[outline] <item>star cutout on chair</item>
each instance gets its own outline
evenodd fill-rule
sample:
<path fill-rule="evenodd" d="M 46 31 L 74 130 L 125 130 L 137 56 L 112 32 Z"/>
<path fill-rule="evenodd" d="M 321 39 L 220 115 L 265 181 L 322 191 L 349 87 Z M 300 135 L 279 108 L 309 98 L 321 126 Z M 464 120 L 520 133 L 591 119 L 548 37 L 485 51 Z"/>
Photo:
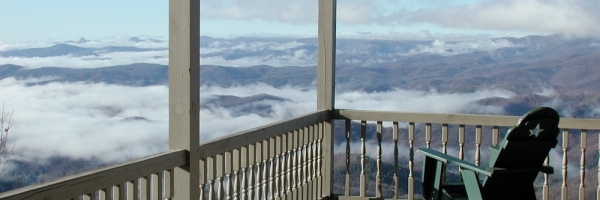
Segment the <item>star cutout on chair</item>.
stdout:
<path fill-rule="evenodd" d="M 530 133 L 532 133 L 528 136 L 532 136 L 532 135 L 536 137 L 538 137 L 540 132 L 544 130 L 545 129 L 540 129 L 540 124 L 538 123 L 536 127 L 534 129 L 530 129 Z"/>

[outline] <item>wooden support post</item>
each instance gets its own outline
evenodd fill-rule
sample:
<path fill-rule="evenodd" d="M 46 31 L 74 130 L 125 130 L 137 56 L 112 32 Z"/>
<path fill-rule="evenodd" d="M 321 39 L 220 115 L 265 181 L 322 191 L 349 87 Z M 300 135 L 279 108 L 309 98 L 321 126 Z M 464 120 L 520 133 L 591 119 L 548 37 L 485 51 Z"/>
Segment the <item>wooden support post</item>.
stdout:
<path fill-rule="evenodd" d="M 169 66 L 168 70 L 169 90 L 169 149 L 187 149 L 187 164 L 174 169 L 173 174 L 173 190 L 172 199 L 199 199 L 199 155 L 198 151 L 199 145 L 199 22 L 199 0 L 169 0 Z"/>
<path fill-rule="evenodd" d="M 318 29 L 318 58 L 317 81 L 317 110 L 327 109 L 331 111 L 334 109 L 335 58 L 336 40 L 336 0 L 319 0 Z M 332 119 L 324 123 L 323 156 L 324 156 L 322 168 L 323 178 L 322 196 L 331 196 L 332 192 L 333 184 L 332 178 L 333 174 L 333 132 Z"/>

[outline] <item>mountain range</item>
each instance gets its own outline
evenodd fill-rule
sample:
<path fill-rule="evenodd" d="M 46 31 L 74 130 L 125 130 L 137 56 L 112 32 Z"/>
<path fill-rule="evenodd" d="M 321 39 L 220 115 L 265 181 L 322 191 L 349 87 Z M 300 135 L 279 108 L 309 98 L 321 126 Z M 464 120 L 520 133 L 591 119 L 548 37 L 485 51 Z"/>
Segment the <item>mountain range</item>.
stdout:
<path fill-rule="evenodd" d="M 590 111 L 600 100 L 600 76 L 600 42 L 595 39 L 566 39 L 556 35 L 549 36 L 531 36 L 520 38 L 498 38 L 483 42 L 398 41 L 339 39 L 338 46 L 336 76 L 336 89 L 340 92 L 350 91 L 383 92 L 398 89 L 441 92 L 448 93 L 465 93 L 488 89 L 499 89 L 514 92 L 516 97 L 510 99 L 496 98 L 482 99 L 476 103 L 483 105 L 507 106 L 506 114 L 518 115 L 524 111 L 538 105 L 547 103 L 557 98 L 566 102 L 555 106 L 572 109 L 576 116 L 584 116 L 593 117 L 598 115 Z M 167 65 L 147 63 L 136 63 L 132 64 L 94 68 L 47 67 L 33 68 L 8 64 L 0 65 L 0 78 L 15 77 L 19 79 L 30 78 L 46 78 L 33 84 L 43 84 L 51 82 L 70 82 L 103 83 L 133 86 L 162 85 L 167 84 Z M 303 88 L 315 88 L 316 66 L 280 66 L 256 65 L 247 67 L 212 65 L 201 65 L 201 85 L 227 87 L 254 84 L 265 84 L 279 88 L 288 86 Z M 221 39 L 202 36 L 201 43 L 202 60 L 217 57 L 232 61 L 242 58 L 257 57 L 274 57 L 293 54 L 301 50 L 312 59 L 316 53 L 316 40 L 312 38 L 305 39 L 283 38 L 249 38 Z M 22 49 L 0 52 L 0 56 L 25 57 L 36 57 L 69 55 L 74 57 L 93 56 L 102 52 L 114 52 L 151 51 L 156 50 L 133 47 L 113 46 L 98 48 L 85 48 L 65 43 L 43 48 Z M 538 95 L 547 88 L 555 91 L 549 96 Z M 439 47 L 435 52 L 428 52 L 422 49 L 432 48 Z M 375 59 L 380 63 L 366 64 Z M 483 47 L 482 46 L 500 46 L 502 48 Z M 416 53 L 420 49 L 424 51 Z"/>
<path fill-rule="evenodd" d="M 557 35 L 543 36 L 530 36 L 518 38 L 496 38 L 474 41 L 408 41 L 353 39 L 337 39 L 336 93 L 357 91 L 368 93 L 380 93 L 398 90 L 406 90 L 452 94 L 466 94 L 484 90 L 500 90 L 515 94 L 510 97 L 485 97 L 469 103 L 478 105 L 502 107 L 505 115 L 520 115 L 534 107 L 547 105 L 563 111 L 562 117 L 600 117 L 599 103 L 600 99 L 600 40 L 588 38 L 567 38 Z M 216 86 L 224 88 L 262 84 L 278 88 L 290 87 L 299 90 L 312 90 L 316 88 L 316 66 L 317 40 L 313 38 L 240 38 L 226 39 L 201 36 L 201 49 L 200 84 L 204 87 Z M 160 63 L 141 62 L 95 67 L 54 66 L 42 64 L 34 66 L 9 62 L 14 58 L 35 60 L 40 59 L 68 58 L 84 62 L 103 59 L 116 60 L 118 56 L 133 53 L 166 52 L 166 48 L 129 45 L 115 45 L 97 46 L 98 41 L 83 39 L 39 47 L 0 51 L 0 76 L 0 80 L 8 78 L 27 79 L 30 86 L 54 83 L 100 83 L 139 87 L 157 85 L 167 85 L 168 66 Z M 253 114 L 263 117 L 270 116 L 274 111 L 273 104 L 294 101 L 266 92 L 248 96 L 225 94 L 218 94 L 202 100 L 201 108 L 209 110 L 227 109 L 234 116 Z M 24 169 L 37 169 L 42 174 L 51 174 L 46 178 L 53 178 L 65 174 L 51 170 L 56 166 L 66 166 L 77 165 L 79 170 L 102 165 L 106 163 L 91 163 L 87 160 L 55 157 L 50 164 L 18 163 Z M 125 42 L 129 44 L 146 43 L 161 44 L 165 42 L 153 39 L 130 38 Z M 19 187 L 44 178 L 30 176 L 17 183 Z M 152 121 L 142 116 L 132 116 L 122 120 L 126 121 Z M 0 191 L 12 187 L 16 182 L 0 182 Z M 344 140 L 339 133 L 335 139 L 338 146 Z M 343 171 L 337 166 L 335 176 L 341 176 Z M 478 113 L 474 110 L 463 110 L 462 113 Z M 336 122 L 336 131 L 341 131 L 341 125 Z M 148 58 L 169 56 L 160 54 Z M 579 149 L 573 149 L 574 155 Z"/>

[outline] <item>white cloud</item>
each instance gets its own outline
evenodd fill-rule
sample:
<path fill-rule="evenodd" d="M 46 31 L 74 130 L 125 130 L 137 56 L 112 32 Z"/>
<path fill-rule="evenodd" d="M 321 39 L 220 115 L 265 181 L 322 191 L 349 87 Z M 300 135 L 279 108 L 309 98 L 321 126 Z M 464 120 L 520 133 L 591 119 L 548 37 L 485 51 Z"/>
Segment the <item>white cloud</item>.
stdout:
<path fill-rule="evenodd" d="M 316 110 L 316 91 L 313 89 L 302 90 L 304 89 L 287 87 L 283 88 L 276 88 L 262 84 L 256 85 L 222 88 L 224 87 L 210 87 L 204 86 L 200 89 L 201 93 L 201 104 L 204 99 L 208 99 L 215 95 L 234 95 L 242 97 L 251 96 L 259 94 L 270 94 L 293 100 L 271 105 L 274 113 L 270 116 L 264 117 L 254 114 L 242 116 L 236 116 L 229 110 L 224 110 L 223 108 L 207 109 L 200 110 L 201 122 L 201 138 L 209 139 L 245 130 L 295 116 L 311 112 Z"/>
<path fill-rule="evenodd" d="M 495 0 L 454 3 L 439 1 L 424 1 L 407 3 L 390 1 L 339 0 L 337 4 L 337 20 L 342 25 L 340 29 L 357 30 L 368 30 L 375 29 L 377 33 L 385 29 L 394 30 L 401 28 L 414 30 L 414 27 L 425 27 L 421 29 L 441 29 L 445 32 L 473 32 L 490 31 L 538 34 L 551 34 L 558 33 L 576 37 L 600 37 L 600 12 L 600 4 L 592 0 Z M 259 1 L 242 0 L 222 1 L 211 0 L 202 2 L 201 10 L 201 16 L 210 19 L 229 19 L 247 21 L 261 20 L 292 24 L 317 24 L 318 1 L 279 1 L 275 0 Z"/>
<path fill-rule="evenodd" d="M 16 154 L 13 159 L 28 161 L 41 161 L 55 155 L 77 158 L 90 158 L 94 157 L 104 162 L 113 162 L 122 161 L 164 151 L 167 147 L 167 86 L 134 87 L 100 84 L 88 84 L 76 83 L 70 84 L 54 83 L 26 87 L 25 83 L 36 80 L 19 81 L 12 78 L 0 79 L 0 101 L 5 102 L 6 108 L 15 112 L 13 119 L 15 123 L 10 137 L 14 141 Z M 122 121 L 125 117 L 139 116 L 144 117 L 153 121 Z"/>
<path fill-rule="evenodd" d="M 317 61 L 316 54 L 309 53 L 308 51 L 301 49 L 299 50 L 288 50 L 284 52 L 285 53 L 280 55 L 272 54 L 268 54 L 266 55 L 262 54 L 254 56 L 248 56 L 232 59 L 228 59 L 221 55 L 215 56 L 205 56 L 201 57 L 200 63 L 203 65 L 219 65 L 223 66 L 244 67 L 260 65 L 267 65 L 276 67 L 295 66 L 314 66 Z"/>
<path fill-rule="evenodd" d="M 315 23 L 317 18 L 317 1 L 288 1 L 268 0 L 260 1 L 238 0 L 227 1 L 209 0 L 207 1 L 203 1 L 201 7 L 201 17 L 211 19 L 227 19 L 250 20 L 256 20 L 256 19 L 282 22 L 289 23 L 298 23 L 302 24 L 311 23 Z"/>
<path fill-rule="evenodd" d="M 424 53 L 433 54 L 437 54 L 445 56 L 455 55 L 468 53 L 480 51 L 491 51 L 502 48 L 513 47 L 521 47 L 526 45 L 519 44 L 515 44 L 507 40 L 503 39 L 490 39 L 486 40 L 465 41 L 459 42 L 452 42 L 448 43 L 444 41 L 438 40 L 433 41 L 430 45 L 419 45 L 418 48 L 409 50 L 405 55 L 411 55 Z"/>
<path fill-rule="evenodd" d="M 512 31 L 520 31 L 538 33 L 560 33 L 568 36 L 583 37 L 600 37 L 600 14 L 596 11 L 600 9 L 600 4 L 594 1 L 588 0 L 570 0 L 566 1 L 554 0 L 511 0 L 507 1 L 495 0 L 490 1 L 483 1 L 468 5 L 437 7 L 414 10 L 409 10 L 403 9 L 396 11 L 396 13 L 386 17 L 385 23 L 415 24 L 424 23 L 439 25 L 448 28 L 483 30 Z"/>
<path fill-rule="evenodd" d="M 116 52 L 102 53 L 97 56 L 89 55 L 91 56 L 70 56 L 72 55 L 49 57 L 34 57 L 30 58 L 18 57 L 0 57 L 0 64 L 11 64 L 23 66 L 26 68 L 55 67 L 78 68 L 94 68 L 119 65 L 125 65 L 135 63 L 152 63 L 166 65 L 168 64 L 168 50 L 158 50 L 154 51 L 128 52 Z"/>
<path fill-rule="evenodd" d="M 472 93 L 439 93 L 434 91 L 426 92 L 421 91 L 401 90 L 397 89 L 389 92 L 379 92 L 369 93 L 358 91 L 348 92 L 336 95 L 336 108 L 343 108 L 359 109 L 372 110 L 382 110 L 416 112 L 441 113 L 458 113 L 469 107 L 472 101 L 490 97 L 497 97 L 508 98 L 514 95 L 512 92 L 500 90 L 493 90 L 479 91 Z"/>
<path fill-rule="evenodd" d="M 15 111 L 12 138 L 16 147 L 15 159 L 29 161 L 41 161 L 52 156 L 66 156 L 74 158 L 95 158 L 105 162 L 116 162 L 136 158 L 166 150 L 168 134 L 168 90 L 166 86 L 132 87 L 102 84 L 64 83 L 53 83 L 42 85 L 26 86 L 26 83 L 39 81 L 35 79 L 21 80 L 7 78 L 0 80 L 0 97 L 8 109 Z M 260 116 L 255 114 L 235 115 L 229 110 L 221 108 L 201 109 L 201 137 L 203 141 L 314 111 L 316 107 L 316 91 L 312 89 L 292 88 L 276 88 L 266 85 L 259 84 L 246 86 L 225 88 L 219 87 L 201 87 L 201 101 L 216 95 L 233 95 L 245 97 L 264 93 L 279 96 L 289 100 L 282 102 L 269 101 L 264 103 L 271 104 L 273 111 L 271 116 Z M 484 91 L 468 94 L 445 94 L 432 92 L 395 90 L 390 92 L 378 93 L 353 92 L 337 94 L 336 107 L 343 108 L 387 110 L 418 112 L 460 112 L 471 100 L 493 96 L 506 97 L 513 94 L 502 91 Z M 144 117 L 152 121 L 126 121 L 122 119 L 134 116 Z"/>

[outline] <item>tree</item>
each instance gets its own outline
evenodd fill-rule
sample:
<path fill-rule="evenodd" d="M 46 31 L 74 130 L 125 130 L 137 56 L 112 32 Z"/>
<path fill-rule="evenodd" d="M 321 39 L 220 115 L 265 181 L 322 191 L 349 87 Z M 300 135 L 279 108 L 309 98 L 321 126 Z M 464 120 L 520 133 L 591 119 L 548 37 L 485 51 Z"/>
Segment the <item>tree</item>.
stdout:
<path fill-rule="evenodd" d="M 8 146 L 8 138 L 10 130 L 13 124 L 12 123 L 12 118 L 14 111 L 6 112 L 5 113 L 4 104 L 3 102 L 2 110 L 0 118 L 0 165 L 4 165 L 0 171 L 0 175 L 4 172 L 6 168 L 5 164 L 14 153 L 14 145 L 11 147 Z"/>

